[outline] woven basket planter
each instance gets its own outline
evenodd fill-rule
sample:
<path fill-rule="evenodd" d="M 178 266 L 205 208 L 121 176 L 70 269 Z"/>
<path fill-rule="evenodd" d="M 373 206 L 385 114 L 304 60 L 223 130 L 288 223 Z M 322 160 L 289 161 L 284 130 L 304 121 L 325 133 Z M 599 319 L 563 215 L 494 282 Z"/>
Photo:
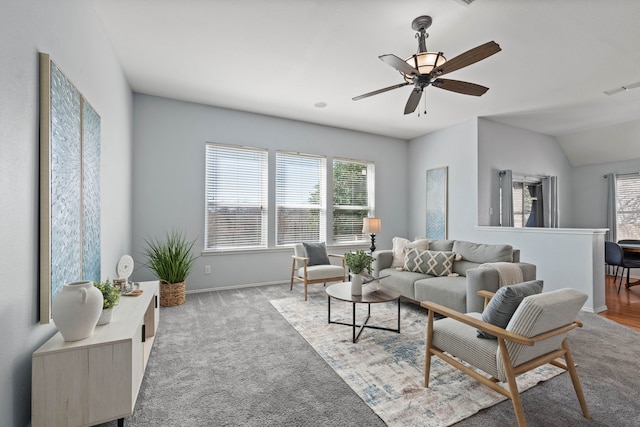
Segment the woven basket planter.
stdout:
<path fill-rule="evenodd" d="M 164 307 L 170 307 L 180 305 L 185 303 L 185 292 L 186 284 L 184 281 L 182 282 L 170 284 L 161 280 L 160 285 L 160 305 Z"/>

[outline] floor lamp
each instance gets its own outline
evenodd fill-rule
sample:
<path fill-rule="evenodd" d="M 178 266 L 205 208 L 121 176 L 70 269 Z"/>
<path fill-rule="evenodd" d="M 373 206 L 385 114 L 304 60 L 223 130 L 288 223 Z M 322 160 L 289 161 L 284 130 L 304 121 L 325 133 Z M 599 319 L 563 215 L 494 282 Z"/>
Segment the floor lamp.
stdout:
<path fill-rule="evenodd" d="M 371 254 L 376 250 L 375 243 L 375 234 L 381 231 L 381 218 L 363 218 L 363 227 L 362 232 L 370 234 L 371 244 L 370 249 Z"/>

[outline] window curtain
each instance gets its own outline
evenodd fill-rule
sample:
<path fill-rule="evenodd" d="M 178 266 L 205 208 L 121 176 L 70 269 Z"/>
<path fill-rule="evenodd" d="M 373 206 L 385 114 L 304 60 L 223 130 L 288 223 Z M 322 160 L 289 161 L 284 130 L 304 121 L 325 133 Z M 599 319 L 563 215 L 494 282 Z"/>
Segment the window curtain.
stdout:
<path fill-rule="evenodd" d="M 544 216 L 544 226 L 551 228 L 558 228 L 558 212 L 557 205 L 558 201 L 557 196 L 557 176 L 546 176 L 541 179 L 542 185 L 543 214 Z"/>
<path fill-rule="evenodd" d="M 612 173 L 606 174 L 607 182 L 607 228 L 609 229 L 606 235 L 606 240 L 616 242 L 617 240 L 617 232 L 616 228 L 617 224 L 617 198 L 616 193 L 617 179 L 616 174 Z"/>
<path fill-rule="evenodd" d="M 514 227 L 513 208 L 512 170 L 504 170 L 500 172 L 500 193 L 501 215 L 500 222 L 501 220 L 501 226 L 506 227 Z"/>

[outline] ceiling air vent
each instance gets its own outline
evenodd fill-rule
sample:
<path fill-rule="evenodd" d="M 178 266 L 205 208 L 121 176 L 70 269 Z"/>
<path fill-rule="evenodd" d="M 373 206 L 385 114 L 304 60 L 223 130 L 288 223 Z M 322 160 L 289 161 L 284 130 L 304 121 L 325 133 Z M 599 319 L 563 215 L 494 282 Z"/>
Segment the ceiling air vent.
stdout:
<path fill-rule="evenodd" d="M 610 96 L 622 92 L 632 89 L 640 87 L 640 82 L 636 82 L 631 84 L 622 86 L 620 87 L 605 91 L 604 92 L 605 94 Z"/>
<path fill-rule="evenodd" d="M 456 2 L 466 6 L 470 6 L 475 0 L 453 0 L 456 1 Z"/>

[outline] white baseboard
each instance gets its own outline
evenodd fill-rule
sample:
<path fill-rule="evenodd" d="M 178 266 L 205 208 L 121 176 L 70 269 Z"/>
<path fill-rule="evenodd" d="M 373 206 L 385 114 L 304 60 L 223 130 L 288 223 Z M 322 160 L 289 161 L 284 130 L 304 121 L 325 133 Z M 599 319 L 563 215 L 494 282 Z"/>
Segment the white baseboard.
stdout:
<path fill-rule="evenodd" d="M 286 281 L 274 281 L 270 282 L 266 282 L 246 284 L 233 285 L 218 287 L 192 290 L 188 290 L 184 293 L 190 294 L 218 291 L 236 289 L 252 287 L 265 286 L 281 284 L 285 284 L 289 282 Z"/>

